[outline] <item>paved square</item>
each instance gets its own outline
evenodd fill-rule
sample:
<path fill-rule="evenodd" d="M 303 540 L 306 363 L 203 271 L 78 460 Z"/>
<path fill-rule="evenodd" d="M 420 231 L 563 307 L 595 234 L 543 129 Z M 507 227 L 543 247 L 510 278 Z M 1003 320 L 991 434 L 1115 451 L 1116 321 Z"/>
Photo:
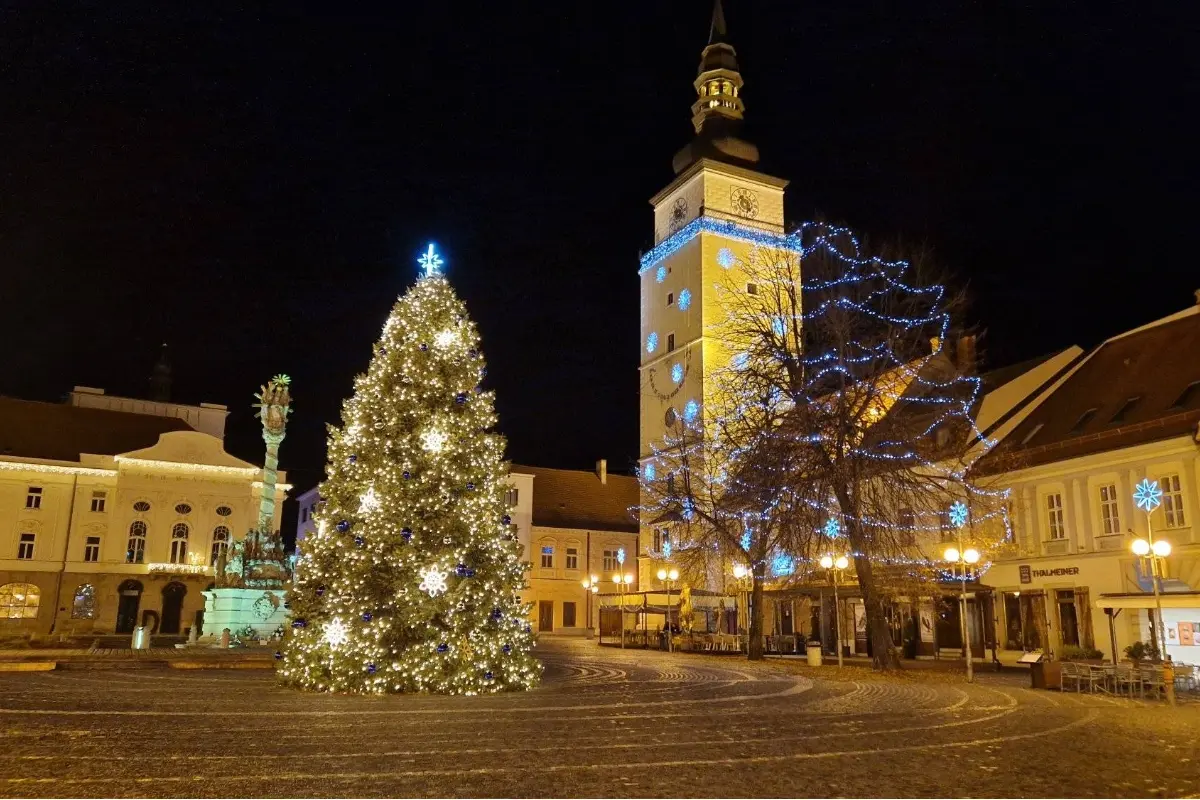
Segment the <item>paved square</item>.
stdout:
<path fill-rule="evenodd" d="M 602 649 L 583 641 L 544 642 L 539 649 L 547 668 L 544 685 L 533 693 L 482 698 L 310 696 L 279 688 L 268 672 L 144 670 L 0 673 L 0 796 L 720 796 L 1138 796 L 1184 796 L 1200 794 L 1200 709 L 1031 690 L 986 677 L 980 685 L 887 682 L 829 683 L 789 677 L 733 659 Z"/>

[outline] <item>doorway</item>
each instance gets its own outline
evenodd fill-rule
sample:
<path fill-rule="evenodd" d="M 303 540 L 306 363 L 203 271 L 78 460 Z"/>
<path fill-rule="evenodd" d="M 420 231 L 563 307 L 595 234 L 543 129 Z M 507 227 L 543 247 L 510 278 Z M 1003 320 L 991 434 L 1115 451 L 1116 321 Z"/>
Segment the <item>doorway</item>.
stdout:
<path fill-rule="evenodd" d="M 132 633 L 136 623 L 140 602 L 140 597 L 143 590 L 142 584 L 135 580 L 125 580 L 118 588 L 119 600 L 115 633 Z"/>
<path fill-rule="evenodd" d="M 539 602 L 539 632 L 552 632 L 553 628 L 553 601 L 543 600 Z"/>
<path fill-rule="evenodd" d="M 183 604 L 187 591 L 186 585 L 172 580 L 161 590 L 163 599 L 160 632 L 164 634 L 179 634 Z"/>

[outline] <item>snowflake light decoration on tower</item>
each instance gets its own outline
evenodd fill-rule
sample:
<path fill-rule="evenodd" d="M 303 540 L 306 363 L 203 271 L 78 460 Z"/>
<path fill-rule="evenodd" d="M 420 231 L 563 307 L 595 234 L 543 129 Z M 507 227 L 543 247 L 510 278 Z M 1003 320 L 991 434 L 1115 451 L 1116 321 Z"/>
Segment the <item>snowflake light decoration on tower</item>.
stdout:
<path fill-rule="evenodd" d="M 1161 504 L 1161 500 L 1163 493 L 1159 486 L 1157 481 L 1151 481 L 1147 478 L 1142 481 L 1135 487 L 1134 496 L 1136 505 L 1149 513 Z"/>
<path fill-rule="evenodd" d="M 660 283 L 664 282 L 667 276 L 667 269 L 665 265 L 660 265 L 656 271 L 656 282 Z"/>
<path fill-rule="evenodd" d="M 690 400 L 684 405 L 683 416 L 684 420 L 689 423 L 693 422 L 699 414 L 699 406 L 696 400 Z"/>
<path fill-rule="evenodd" d="M 962 528 L 967 522 L 969 513 L 967 505 L 961 501 L 956 501 L 950 506 L 949 513 L 949 519 L 952 525 L 956 528 Z"/>
<path fill-rule="evenodd" d="M 427 431 L 421 435 L 422 446 L 428 451 L 434 453 L 442 452 L 449 438 L 447 434 L 441 431 L 436 430 Z"/>
<path fill-rule="evenodd" d="M 722 268 L 727 269 L 731 268 L 735 262 L 735 258 L 731 249 L 724 247 L 718 251 L 717 258 L 717 262 Z"/>
<path fill-rule="evenodd" d="M 687 311 L 691 304 L 691 293 L 689 289 L 685 288 L 680 293 L 678 297 L 678 306 L 681 311 Z"/>
<path fill-rule="evenodd" d="M 674 383 L 678 383 L 682 381 L 684 376 L 684 369 L 681 363 L 675 363 L 671 369 L 671 377 Z"/>
<path fill-rule="evenodd" d="M 370 486 L 364 494 L 360 496 L 359 514 L 369 514 L 379 510 L 381 506 L 380 502 L 374 491 L 374 487 Z"/>
<path fill-rule="evenodd" d="M 334 617 L 325 625 L 322 637 L 324 642 L 332 649 L 337 649 L 348 640 L 349 630 L 343 621 L 338 617 Z"/>
<path fill-rule="evenodd" d="M 447 585 L 446 580 L 448 572 L 440 570 L 435 566 L 423 567 L 419 572 L 421 579 L 418 589 L 426 593 L 432 598 L 436 597 L 447 591 Z"/>
<path fill-rule="evenodd" d="M 443 260 L 437 252 L 434 243 L 430 243 L 427 250 L 417 261 L 423 269 L 425 277 L 429 277 L 441 274 L 441 269 L 444 264 Z"/>
<path fill-rule="evenodd" d="M 646 341 L 646 350 L 648 354 L 654 352 L 657 347 L 659 339 L 657 332 L 652 332 L 648 334 Z"/>

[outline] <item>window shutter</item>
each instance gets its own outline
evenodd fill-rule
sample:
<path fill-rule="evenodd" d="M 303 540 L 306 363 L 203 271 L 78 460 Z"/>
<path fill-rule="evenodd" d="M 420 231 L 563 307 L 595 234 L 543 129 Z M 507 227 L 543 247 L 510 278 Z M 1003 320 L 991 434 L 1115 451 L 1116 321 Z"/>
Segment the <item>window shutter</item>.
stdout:
<path fill-rule="evenodd" d="M 1094 648 L 1094 640 L 1091 609 L 1089 599 L 1089 589 L 1085 587 L 1076 587 L 1074 591 L 1075 604 L 1081 645 L 1087 648 Z"/>

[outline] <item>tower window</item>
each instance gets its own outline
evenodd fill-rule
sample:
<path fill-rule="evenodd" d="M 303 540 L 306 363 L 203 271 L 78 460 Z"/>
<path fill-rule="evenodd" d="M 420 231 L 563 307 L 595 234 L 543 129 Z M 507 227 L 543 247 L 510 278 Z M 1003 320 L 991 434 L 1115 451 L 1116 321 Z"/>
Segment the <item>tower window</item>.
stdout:
<path fill-rule="evenodd" d="M 674 292 L 667 294 L 666 306 L 670 306 L 674 304 Z"/>
<path fill-rule="evenodd" d="M 756 296 L 758 293 L 758 288 L 756 284 L 752 283 L 747 283 L 746 290 L 747 294 Z"/>
<path fill-rule="evenodd" d="M 43 492 L 42 487 L 32 486 L 27 488 L 26 509 L 40 509 L 42 500 Z"/>
<path fill-rule="evenodd" d="M 675 337 L 674 333 L 669 333 L 667 336 L 667 352 L 672 352 L 675 348 Z"/>

